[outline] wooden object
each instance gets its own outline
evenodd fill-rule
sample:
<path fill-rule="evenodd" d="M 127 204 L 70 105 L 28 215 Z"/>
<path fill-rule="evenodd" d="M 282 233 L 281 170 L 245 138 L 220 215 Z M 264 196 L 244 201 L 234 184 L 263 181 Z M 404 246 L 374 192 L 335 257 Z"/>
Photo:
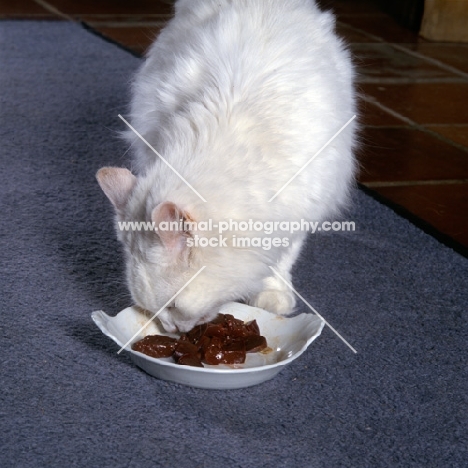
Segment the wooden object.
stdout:
<path fill-rule="evenodd" d="M 435 41 L 448 42 L 468 42 L 468 0 L 425 0 L 423 17 L 420 31 L 420 35 L 426 39 Z"/>

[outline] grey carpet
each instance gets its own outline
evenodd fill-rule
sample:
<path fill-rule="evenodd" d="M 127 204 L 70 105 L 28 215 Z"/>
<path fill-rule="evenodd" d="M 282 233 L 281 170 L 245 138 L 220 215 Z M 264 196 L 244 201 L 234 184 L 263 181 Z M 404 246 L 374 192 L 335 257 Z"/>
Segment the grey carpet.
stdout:
<path fill-rule="evenodd" d="M 135 367 L 91 321 L 90 312 L 99 308 L 113 314 L 130 303 L 123 280 L 120 250 L 114 236 L 110 206 L 95 182 L 94 174 L 101 165 L 124 165 L 126 148 L 116 134 L 124 127 L 116 114 L 127 112 L 128 82 L 140 60 L 78 26 L 65 22 L 6 22 L 0 22 L 1 168 L 0 204 L 1 332 L 1 430 L 0 465 L 4 467 L 227 467 L 231 468 L 400 467 L 468 467 L 467 438 L 467 260 L 361 192 L 355 193 L 355 205 L 348 217 L 356 222 L 357 232 L 311 236 L 294 274 L 296 287 L 359 352 L 355 356 L 328 328 L 303 356 L 270 381 L 247 389 L 227 391 L 201 390 L 156 380 Z"/>

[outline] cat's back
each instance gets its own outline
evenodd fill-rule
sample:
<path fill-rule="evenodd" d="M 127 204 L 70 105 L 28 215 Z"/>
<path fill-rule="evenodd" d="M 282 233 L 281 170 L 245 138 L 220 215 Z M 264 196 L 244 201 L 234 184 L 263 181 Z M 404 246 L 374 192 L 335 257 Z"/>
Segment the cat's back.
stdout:
<path fill-rule="evenodd" d="M 325 98 L 329 99 L 330 107 L 352 107 L 351 87 L 352 71 L 348 53 L 334 33 L 334 20 L 331 14 L 321 12 L 312 0 L 179 0 L 176 4 L 176 15 L 149 50 L 144 64 L 137 75 L 133 90 L 132 117 L 142 132 L 151 131 L 151 126 L 164 126 L 173 116 L 201 103 L 213 113 L 231 115 L 234 108 L 242 113 L 245 109 L 272 114 L 268 103 L 272 103 L 284 113 L 294 113 L 300 103 L 304 105 L 308 101 L 322 104 Z"/>
<path fill-rule="evenodd" d="M 176 15 L 150 49 L 133 85 L 132 123 L 186 178 L 194 181 L 215 199 L 229 189 L 238 207 L 252 206 L 256 209 L 301 168 L 354 113 L 353 73 L 349 53 L 334 32 L 334 19 L 331 14 L 321 12 L 312 0 L 179 0 L 176 4 Z M 355 166 L 352 154 L 354 132 L 351 124 L 290 186 L 276 201 L 275 208 L 281 214 L 297 200 L 301 200 L 300 212 L 307 212 L 314 203 L 317 215 L 343 203 Z M 145 172 L 145 168 L 156 165 L 158 170 L 153 170 L 161 199 L 187 189 L 167 167 L 140 141 L 131 135 L 136 151 L 135 167 Z"/>

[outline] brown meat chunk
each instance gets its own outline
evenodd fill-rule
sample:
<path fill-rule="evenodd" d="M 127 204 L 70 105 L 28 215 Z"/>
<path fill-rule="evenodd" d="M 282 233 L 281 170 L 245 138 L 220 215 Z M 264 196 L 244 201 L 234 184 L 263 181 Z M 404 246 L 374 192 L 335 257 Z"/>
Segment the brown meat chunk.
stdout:
<path fill-rule="evenodd" d="M 204 367 L 200 359 L 195 356 L 191 354 L 185 354 L 181 356 L 177 359 L 177 364 L 181 365 L 185 365 L 197 367 Z"/>
<path fill-rule="evenodd" d="M 241 364 L 245 362 L 247 352 L 256 352 L 264 350 L 268 346 L 265 337 L 261 336 L 256 320 L 246 323 L 229 314 L 219 314 L 213 321 L 195 327 L 177 340 L 166 336 L 152 335 L 146 337 L 133 345 L 132 349 L 142 352 L 153 357 L 164 357 L 173 356 L 175 362 L 181 365 L 187 365 L 203 367 L 203 363 L 210 365 L 227 364 L 225 365 Z"/>
<path fill-rule="evenodd" d="M 156 358 L 168 357 L 172 356 L 176 346 L 177 340 L 173 338 L 167 336 L 159 335 L 149 335 L 144 338 L 136 342 L 132 345 L 132 349 Z"/>
<path fill-rule="evenodd" d="M 246 352 L 258 352 L 263 350 L 267 348 L 267 344 L 266 339 L 264 336 L 256 335 L 251 335 L 247 337 L 246 337 L 244 341 Z"/>
<path fill-rule="evenodd" d="M 174 359 L 177 363 L 179 358 L 184 355 L 190 355 L 198 359 L 201 357 L 199 350 L 199 347 L 192 343 L 188 341 L 183 341 L 179 340 L 176 344 L 173 354 Z"/>

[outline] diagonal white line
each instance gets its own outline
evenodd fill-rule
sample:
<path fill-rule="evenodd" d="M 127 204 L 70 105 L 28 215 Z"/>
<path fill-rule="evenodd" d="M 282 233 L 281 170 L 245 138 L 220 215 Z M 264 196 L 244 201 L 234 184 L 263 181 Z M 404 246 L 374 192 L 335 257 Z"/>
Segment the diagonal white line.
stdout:
<path fill-rule="evenodd" d="M 175 294 L 147 321 L 120 349 L 117 353 L 118 355 L 149 325 L 161 312 L 163 310 L 191 283 L 207 266 L 202 266 L 194 276 Z"/>
<path fill-rule="evenodd" d="M 177 175 L 202 201 L 207 202 L 207 201 L 188 181 L 168 162 L 160 153 L 156 151 L 148 141 L 128 122 L 122 115 L 118 114 L 118 117 L 138 136 L 157 156 Z"/>
<path fill-rule="evenodd" d="M 66 20 L 73 21 L 72 17 L 62 12 L 49 3 L 43 0 L 34 0 L 35 2 L 41 6 L 46 10 Z"/>
<path fill-rule="evenodd" d="M 354 353 L 357 353 L 356 349 L 349 344 L 348 341 L 343 338 L 340 333 L 335 330 L 316 310 L 316 309 L 309 304 L 294 288 L 291 284 L 280 275 L 272 266 L 268 267 L 273 271 L 275 275 L 279 278 L 298 296 L 315 314 L 321 318 L 324 322 Z"/>
<path fill-rule="evenodd" d="M 285 183 L 268 202 L 270 202 L 278 196 L 280 192 L 290 184 L 309 164 L 329 145 L 356 117 L 356 115 L 354 115 L 325 143 L 313 156 L 310 160 L 305 164 Z"/>

